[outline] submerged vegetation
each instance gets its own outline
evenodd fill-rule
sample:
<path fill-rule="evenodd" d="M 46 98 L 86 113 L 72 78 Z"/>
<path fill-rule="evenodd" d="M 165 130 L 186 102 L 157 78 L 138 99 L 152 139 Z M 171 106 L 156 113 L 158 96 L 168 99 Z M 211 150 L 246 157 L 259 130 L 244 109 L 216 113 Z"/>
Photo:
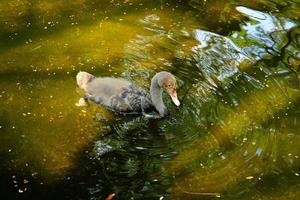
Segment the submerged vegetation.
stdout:
<path fill-rule="evenodd" d="M 299 111 L 300 85 L 299 78 L 300 54 L 299 1 L 265 0 L 246 1 L 242 0 L 207 0 L 150 1 L 126 0 L 83 0 L 67 1 L 33 0 L 0 1 L 0 98 L 2 105 L 0 112 L 0 154 L 2 159 L 0 163 L 1 177 L 0 197 L 4 199 L 20 198 L 25 199 L 106 199 L 209 199 L 217 197 L 223 199 L 264 199 L 292 200 L 300 198 L 300 162 Z M 166 97 L 165 101 L 171 109 L 171 116 L 163 120 L 151 120 L 140 117 L 135 118 L 118 116 L 96 105 L 80 108 L 74 105 L 83 94 L 76 87 L 75 75 L 80 69 L 99 76 L 111 76 L 127 78 L 148 89 L 151 77 L 160 70 L 170 71 L 178 77 L 179 99 L 183 104 L 177 110 Z"/>

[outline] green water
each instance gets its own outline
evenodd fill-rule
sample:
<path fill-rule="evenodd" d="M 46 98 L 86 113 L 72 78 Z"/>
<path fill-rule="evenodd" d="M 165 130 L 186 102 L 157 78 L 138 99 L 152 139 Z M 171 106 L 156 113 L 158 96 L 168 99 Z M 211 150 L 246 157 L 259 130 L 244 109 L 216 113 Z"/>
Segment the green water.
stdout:
<path fill-rule="evenodd" d="M 256 199 L 295 200 L 300 198 L 300 117 L 300 69 L 300 1 L 258 0 L 253 1 L 235 0 L 179 0 L 175 1 L 125 0 L 76 0 L 70 1 L 18 0 L 0 2 L 0 103 L 0 199 L 82 199 L 101 200 L 114 193 L 113 199 L 204 199 L 245 200 Z M 75 76 L 80 69 L 98 76 L 109 76 L 126 78 L 147 89 L 154 74 L 162 70 L 171 71 L 178 79 L 178 95 L 182 105 L 177 109 L 166 95 L 164 99 L 172 115 L 163 120 L 151 120 L 140 117 L 135 118 L 118 116 L 99 106 L 78 107 L 74 106 L 83 95 L 76 85 Z"/>

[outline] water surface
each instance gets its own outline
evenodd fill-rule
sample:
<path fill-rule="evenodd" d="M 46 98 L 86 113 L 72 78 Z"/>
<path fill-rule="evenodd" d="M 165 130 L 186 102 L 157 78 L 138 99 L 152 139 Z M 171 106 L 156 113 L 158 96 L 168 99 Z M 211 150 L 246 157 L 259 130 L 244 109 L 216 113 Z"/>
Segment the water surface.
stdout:
<path fill-rule="evenodd" d="M 263 199 L 294 200 L 300 197 L 300 168 L 299 77 L 300 55 L 299 1 L 274 1 L 258 0 L 249 2 L 241 0 L 229 1 L 180 0 L 172 1 L 100 0 L 96 1 L 80 0 L 59 2 L 43 0 L 38 1 L 20 0 L 16 1 L 4 1 L 0 3 L 0 98 L 2 105 L 0 111 L 0 194 L 2 199 L 104 199 L 114 192 L 114 199 Z M 98 106 L 78 107 L 74 105 L 83 94 L 76 86 L 75 75 L 80 70 L 89 72 L 97 76 L 125 77 L 148 90 L 151 78 L 157 72 L 163 70 L 172 72 L 178 79 L 178 95 L 182 105 L 177 109 L 165 94 L 164 99 L 171 112 L 171 116 L 162 120 L 118 116 Z"/>

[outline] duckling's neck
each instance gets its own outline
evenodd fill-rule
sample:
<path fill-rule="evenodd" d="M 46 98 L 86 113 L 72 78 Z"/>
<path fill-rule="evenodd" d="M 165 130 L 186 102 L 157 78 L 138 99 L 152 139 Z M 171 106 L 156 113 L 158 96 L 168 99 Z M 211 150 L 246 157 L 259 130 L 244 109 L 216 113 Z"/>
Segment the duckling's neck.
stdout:
<path fill-rule="evenodd" d="M 151 100 L 154 106 L 158 112 L 161 117 L 168 115 L 168 111 L 165 105 L 164 104 L 162 97 L 162 93 L 163 91 L 161 87 L 159 86 L 158 81 L 156 77 L 154 77 L 151 81 L 151 85 L 150 92 Z"/>

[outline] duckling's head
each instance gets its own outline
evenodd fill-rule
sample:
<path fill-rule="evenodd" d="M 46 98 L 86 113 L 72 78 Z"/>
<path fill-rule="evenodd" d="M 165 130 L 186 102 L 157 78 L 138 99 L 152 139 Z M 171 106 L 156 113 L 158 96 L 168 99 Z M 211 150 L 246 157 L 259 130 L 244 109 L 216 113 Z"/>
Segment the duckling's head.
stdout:
<path fill-rule="evenodd" d="M 177 92 L 176 90 L 177 86 L 176 79 L 174 75 L 168 72 L 163 71 L 161 72 L 160 72 L 155 75 L 157 79 L 158 84 L 161 88 L 165 89 L 175 105 L 178 106 L 180 105 L 180 103 L 177 97 Z"/>

